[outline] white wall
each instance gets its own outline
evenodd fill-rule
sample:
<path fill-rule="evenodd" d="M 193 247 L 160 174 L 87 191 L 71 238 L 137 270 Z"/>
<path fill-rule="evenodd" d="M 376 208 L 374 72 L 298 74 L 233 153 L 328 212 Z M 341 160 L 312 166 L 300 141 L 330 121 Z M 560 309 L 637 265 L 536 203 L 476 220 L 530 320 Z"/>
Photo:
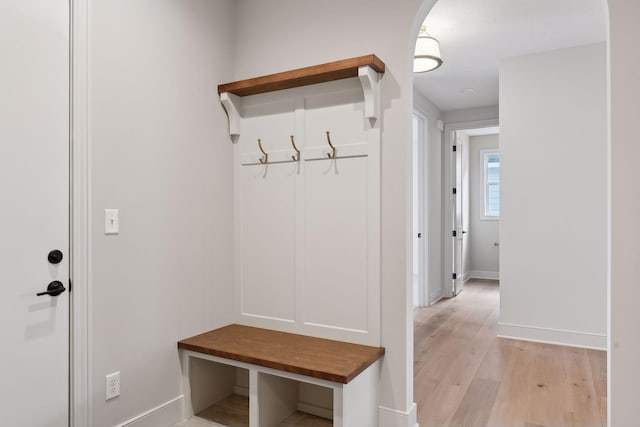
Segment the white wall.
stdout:
<path fill-rule="evenodd" d="M 426 138 L 427 144 L 426 156 L 427 160 L 425 173 L 426 185 L 425 211 L 427 228 L 427 232 L 425 236 L 427 240 L 427 250 L 428 258 L 426 268 L 428 294 L 428 301 L 432 302 L 442 297 L 442 132 L 438 127 L 438 121 L 442 116 L 440 110 L 423 95 L 414 90 L 414 108 L 427 117 L 428 134 Z"/>
<path fill-rule="evenodd" d="M 376 124 L 382 131 L 381 252 L 382 302 L 382 344 L 387 350 L 382 364 L 380 405 L 395 411 L 382 411 L 380 425 L 392 426 L 399 422 L 408 425 L 414 415 L 413 393 L 412 320 L 410 279 L 412 274 L 411 245 L 411 140 L 412 80 L 410 63 L 413 47 L 409 45 L 428 9 L 435 2 L 415 0 L 397 3 L 386 0 L 329 0 L 321 2 L 303 2 L 296 0 L 239 0 L 238 5 L 236 33 L 236 80 L 371 53 L 377 54 L 387 65 L 387 70 L 381 82 L 381 117 Z M 417 15 L 421 6 L 423 14 Z"/>
<path fill-rule="evenodd" d="M 606 65 L 605 47 L 603 43 L 504 60 L 500 68 L 501 222 L 500 226 L 501 314 L 499 333 L 503 335 L 601 348 L 605 348 L 606 336 Z"/>
<path fill-rule="evenodd" d="M 499 220 L 484 220 L 484 173 L 483 160 L 481 156 L 481 150 L 498 149 L 498 135 L 470 136 L 470 225 L 469 236 L 471 276 L 477 278 L 497 278 L 499 271 L 499 247 L 494 245 L 499 242 Z"/>
<path fill-rule="evenodd" d="M 640 90 L 637 71 L 640 67 L 640 51 L 637 46 L 637 41 L 640 37 L 640 28 L 637 24 L 637 18 L 640 14 L 640 2 L 624 0 L 609 0 L 610 28 L 610 92 L 611 98 L 610 193 L 611 201 L 610 222 L 611 229 L 610 240 L 611 249 L 610 268 L 610 326 L 609 367 L 608 372 L 610 383 L 608 394 L 610 417 L 608 426 L 630 426 L 638 423 L 637 385 L 640 381 L 640 340 L 638 335 L 640 290 L 638 279 L 640 275 L 640 264 L 637 259 L 640 249 L 640 171 L 637 164 L 640 157 L 640 145 L 638 141 L 638 125 Z"/>
<path fill-rule="evenodd" d="M 91 45 L 90 65 L 91 163 L 91 219 L 90 360 L 93 427 L 114 426 L 181 395 L 180 371 L 176 341 L 232 321 L 232 160 L 226 116 L 217 96 L 217 84 L 233 79 L 233 35 L 234 0 L 182 0 L 136 0 L 92 1 L 90 21 Z M 106 237 L 102 230 L 104 208 L 120 208 L 120 235 Z M 105 374 L 121 371 L 121 396 L 105 403 Z M 166 425 L 176 414 L 174 404 L 155 425 Z"/>

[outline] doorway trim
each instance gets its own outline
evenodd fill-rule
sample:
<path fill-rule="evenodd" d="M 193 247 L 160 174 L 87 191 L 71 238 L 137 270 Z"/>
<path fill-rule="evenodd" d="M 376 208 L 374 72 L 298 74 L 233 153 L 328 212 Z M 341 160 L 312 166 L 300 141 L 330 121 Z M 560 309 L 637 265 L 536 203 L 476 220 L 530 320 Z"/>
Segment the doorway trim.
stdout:
<path fill-rule="evenodd" d="M 452 264 L 453 260 L 452 254 L 453 248 L 451 236 L 451 230 L 453 230 L 453 226 L 451 214 L 453 206 L 450 189 L 454 186 L 454 177 L 451 176 L 452 171 L 451 158 L 452 146 L 454 142 L 453 135 L 454 132 L 463 130 L 499 126 L 499 117 L 494 118 L 474 121 L 468 121 L 449 123 L 445 123 L 444 129 L 442 166 L 443 170 L 443 185 L 442 189 L 443 199 L 443 263 L 442 268 L 443 274 L 442 291 L 443 297 L 451 297 L 455 296 L 455 292 L 452 278 L 453 268 Z"/>
<path fill-rule="evenodd" d="M 91 388 L 90 375 L 90 269 L 90 175 L 90 154 L 89 131 L 90 127 L 89 112 L 89 9 L 88 0 L 70 0 L 70 99 L 70 157 L 71 163 L 70 196 L 70 264 L 71 297 L 70 324 L 70 379 L 69 414 L 70 426 L 75 427 L 87 426 L 91 424 L 90 392 Z"/>
<path fill-rule="evenodd" d="M 417 135 L 412 135 L 412 151 L 417 148 L 416 152 L 412 152 L 412 178 L 414 185 L 417 178 L 418 184 L 417 189 L 412 187 L 414 192 L 413 197 L 412 209 L 417 209 L 419 231 L 423 236 L 416 241 L 415 228 L 413 231 L 413 236 L 414 242 L 419 246 L 418 255 L 418 306 L 425 306 L 429 305 L 428 262 L 429 223 L 427 167 L 428 163 L 428 118 L 426 114 L 414 105 L 412 115 L 412 119 L 418 119 L 418 128 Z M 417 147 L 413 147 L 414 142 L 417 137 Z M 415 194 L 416 189 L 418 193 L 416 201 Z M 415 273 L 416 266 L 414 264 L 413 268 Z M 416 303 L 414 294 L 414 304 Z"/>

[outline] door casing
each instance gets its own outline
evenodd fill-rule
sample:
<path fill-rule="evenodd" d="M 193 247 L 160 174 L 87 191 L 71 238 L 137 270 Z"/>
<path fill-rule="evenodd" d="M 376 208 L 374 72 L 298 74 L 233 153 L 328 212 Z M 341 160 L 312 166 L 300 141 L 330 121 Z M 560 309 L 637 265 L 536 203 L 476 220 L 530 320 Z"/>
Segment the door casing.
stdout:
<path fill-rule="evenodd" d="M 414 219 L 413 236 L 414 243 L 413 248 L 413 262 L 414 282 L 416 281 L 416 272 L 417 274 L 417 283 L 414 283 L 414 289 L 417 284 L 417 297 L 414 294 L 414 306 L 425 306 L 429 305 L 429 292 L 427 279 L 428 259 L 427 253 L 428 249 L 428 225 L 426 209 L 426 190 L 427 186 L 425 169 L 427 162 L 426 158 L 427 150 L 425 145 L 427 141 L 426 137 L 427 121 L 426 117 L 418 111 L 414 110 L 412 119 L 416 121 L 414 129 L 415 133 L 412 137 L 413 141 L 413 210 Z M 421 234 L 420 238 L 417 237 L 417 233 Z"/>
<path fill-rule="evenodd" d="M 442 270 L 443 274 L 442 289 L 444 297 L 451 297 L 455 296 L 454 280 L 452 280 L 453 268 L 453 241 L 450 233 L 454 230 L 453 217 L 450 213 L 453 212 L 453 198 L 451 197 L 452 189 L 455 185 L 455 176 L 453 176 L 453 170 L 451 160 L 452 147 L 455 143 L 454 132 L 467 129 L 472 129 L 499 126 L 499 118 L 495 118 L 477 121 L 446 123 L 444 127 L 443 150 L 443 196 L 443 261 Z"/>
<path fill-rule="evenodd" d="M 70 63 L 71 69 L 70 100 L 71 172 L 70 209 L 71 213 L 70 226 L 71 233 L 70 246 L 70 274 L 73 290 L 71 294 L 70 345 L 70 406 L 69 410 L 70 426 L 81 427 L 90 425 L 91 403 L 90 397 L 91 383 L 89 371 L 90 352 L 89 315 L 90 300 L 89 295 L 90 282 L 89 267 L 91 258 L 90 245 L 90 179 L 91 163 L 90 159 L 89 118 L 90 95 L 89 88 L 89 0 L 70 0 Z"/>

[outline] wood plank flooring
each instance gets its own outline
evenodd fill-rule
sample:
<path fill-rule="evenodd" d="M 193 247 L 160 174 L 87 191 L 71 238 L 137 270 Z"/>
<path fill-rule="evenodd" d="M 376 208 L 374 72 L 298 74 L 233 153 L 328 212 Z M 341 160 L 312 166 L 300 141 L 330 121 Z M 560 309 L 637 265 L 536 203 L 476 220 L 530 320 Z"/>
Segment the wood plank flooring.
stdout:
<path fill-rule="evenodd" d="M 418 420 L 421 427 L 600 427 L 606 426 L 606 352 L 496 338 L 499 303 L 499 289 L 496 281 L 475 280 L 467 283 L 463 292 L 457 297 L 441 301 L 428 308 L 420 308 L 415 312 L 414 397 L 418 407 Z"/>

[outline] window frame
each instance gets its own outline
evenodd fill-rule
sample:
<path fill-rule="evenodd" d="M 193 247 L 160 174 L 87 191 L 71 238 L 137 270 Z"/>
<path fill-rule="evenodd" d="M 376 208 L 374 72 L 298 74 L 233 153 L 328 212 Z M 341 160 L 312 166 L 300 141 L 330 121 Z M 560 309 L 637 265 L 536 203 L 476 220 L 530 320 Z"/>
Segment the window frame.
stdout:
<path fill-rule="evenodd" d="M 482 192 L 483 196 L 482 203 L 482 220 L 500 220 L 500 209 L 497 213 L 488 211 L 488 190 L 490 185 L 500 184 L 500 179 L 496 182 L 488 182 L 488 157 L 492 155 L 496 155 L 500 156 L 500 152 L 498 148 L 488 149 L 480 150 L 480 159 L 482 174 Z"/>

